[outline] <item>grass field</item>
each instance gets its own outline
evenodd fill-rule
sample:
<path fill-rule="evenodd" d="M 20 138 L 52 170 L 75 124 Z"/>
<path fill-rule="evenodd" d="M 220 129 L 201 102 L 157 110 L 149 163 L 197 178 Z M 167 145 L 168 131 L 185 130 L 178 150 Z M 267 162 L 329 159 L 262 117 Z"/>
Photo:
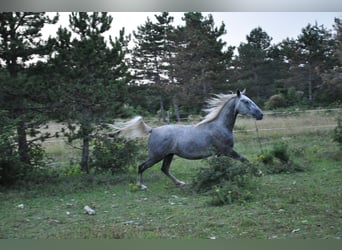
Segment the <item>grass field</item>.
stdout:
<path fill-rule="evenodd" d="M 210 205 L 211 196 L 193 192 L 190 185 L 183 188 L 177 188 L 160 172 L 160 164 L 144 172 L 144 180 L 149 190 L 136 190 L 132 184 L 135 180 L 137 170 L 133 169 L 125 175 L 117 176 L 104 175 L 90 176 L 76 174 L 42 183 L 31 184 L 2 191 L 0 195 L 0 238 L 13 239 L 123 239 L 256 239 L 327 239 L 342 239 L 342 151 L 332 140 L 332 125 L 336 123 L 336 113 L 314 113 L 308 112 L 282 116 L 267 115 L 263 121 L 257 122 L 258 135 L 255 131 L 255 121 L 239 117 L 236 125 L 237 131 L 235 135 L 235 149 L 256 164 L 258 154 L 280 141 L 288 145 L 291 158 L 298 164 L 307 167 L 307 171 L 281 174 L 268 174 L 255 179 L 255 192 L 251 201 L 221 206 Z M 189 161 L 176 157 L 172 164 L 171 170 L 179 179 L 191 183 L 205 161 Z M 60 160 L 72 151 L 59 142 L 47 146 L 51 156 Z M 87 205 L 96 211 L 96 215 L 87 215 L 83 208 Z"/>

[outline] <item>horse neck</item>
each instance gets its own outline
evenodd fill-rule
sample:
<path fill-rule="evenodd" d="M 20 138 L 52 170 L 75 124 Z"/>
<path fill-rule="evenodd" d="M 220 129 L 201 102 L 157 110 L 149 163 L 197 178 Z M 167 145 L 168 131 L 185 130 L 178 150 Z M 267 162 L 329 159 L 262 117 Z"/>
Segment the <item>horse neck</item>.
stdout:
<path fill-rule="evenodd" d="M 236 98 L 234 98 L 232 99 L 226 103 L 219 114 L 218 119 L 217 117 L 216 122 L 222 126 L 226 127 L 229 131 L 233 131 L 233 127 L 234 127 L 237 115 L 236 108 L 235 110 L 236 102 Z"/>

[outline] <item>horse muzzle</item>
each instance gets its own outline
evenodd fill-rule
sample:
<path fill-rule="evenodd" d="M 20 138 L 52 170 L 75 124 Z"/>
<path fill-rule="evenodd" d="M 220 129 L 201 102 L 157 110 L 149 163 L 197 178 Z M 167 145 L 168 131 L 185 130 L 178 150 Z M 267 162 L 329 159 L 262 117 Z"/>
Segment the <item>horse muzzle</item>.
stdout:
<path fill-rule="evenodd" d="M 257 112 L 259 113 L 255 116 L 256 120 L 262 120 L 263 118 L 263 113 L 261 112 Z"/>

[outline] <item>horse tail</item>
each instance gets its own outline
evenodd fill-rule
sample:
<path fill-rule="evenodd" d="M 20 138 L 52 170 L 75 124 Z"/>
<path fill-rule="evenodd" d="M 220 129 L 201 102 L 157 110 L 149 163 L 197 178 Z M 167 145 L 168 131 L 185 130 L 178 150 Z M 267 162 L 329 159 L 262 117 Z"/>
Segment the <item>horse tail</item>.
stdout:
<path fill-rule="evenodd" d="M 137 116 L 135 117 L 129 121 L 121 125 L 120 128 L 116 128 L 111 134 L 111 136 L 117 136 L 115 135 L 121 136 L 128 139 L 134 139 L 138 138 L 145 137 L 152 131 L 152 127 L 148 126 L 143 120 L 142 116 Z"/>

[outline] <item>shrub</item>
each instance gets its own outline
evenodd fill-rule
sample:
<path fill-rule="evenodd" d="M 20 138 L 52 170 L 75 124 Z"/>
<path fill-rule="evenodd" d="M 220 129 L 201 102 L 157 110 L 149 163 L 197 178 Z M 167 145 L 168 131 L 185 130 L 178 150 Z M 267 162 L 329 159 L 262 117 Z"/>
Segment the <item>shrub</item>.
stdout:
<path fill-rule="evenodd" d="M 257 160 L 263 163 L 264 164 L 272 164 L 274 159 L 273 155 L 271 154 L 273 153 L 267 152 L 263 153 L 262 153 L 258 155 Z"/>
<path fill-rule="evenodd" d="M 0 186 L 6 186 L 14 184 L 19 177 L 22 172 L 25 168 L 21 163 L 19 159 L 19 155 L 15 149 L 14 133 L 15 129 L 13 124 L 11 124 L 10 120 L 6 118 L 5 114 L 2 110 L 0 113 Z"/>
<path fill-rule="evenodd" d="M 278 108 L 286 107 L 287 104 L 285 98 L 281 95 L 274 95 L 269 98 L 269 99 L 265 104 L 265 108 L 270 110 Z"/>
<path fill-rule="evenodd" d="M 255 167 L 249 164 L 244 164 L 231 160 L 229 157 L 222 156 L 218 157 L 212 157 L 206 160 L 207 166 L 201 169 L 194 179 L 192 186 L 195 191 L 199 193 L 206 193 L 212 196 L 211 204 L 218 205 L 230 204 L 237 201 L 244 202 L 252 199 L 255 188 L 252 180 L 253 176 L 258 171 Z"/>
<path fill-rule="evenodd" d="M 277 143 L 273 145 L 272 149 L 269 150 L 261 154 L 257 157 L 257 160 L 262 162 L 266 167 L 266 172 L 270 174 L 289 173 L 297 172 L 301 172 L 307 170 L 307 168 L 299 165 L 294 162 L 290 159 L 290 156 L 288 146 L 286 143 L 280 142 L 282 143 Z"/>
<path fill-rule="evenodd" d="M 123 138 L 117 137 L 113 139 L 110 139 L 106 137 L 99 137 L 95 142 L 93 153 L 91 159 L 90 166 L 95 169 L 96 172 L 110 171 L 113 174 L 118 173 L 122 173 L 128 170 L 129 166 L 134 163 L 139 156 L 139 144 L 135 141 L 128 141 Z"/>
<path fill-rule="evenodd" d="M 274 144 L 272 151 L 271 149 L 271 154 L 278 159 L 283 163 L 288 163 L 289 161 L 289 160 L 288 145 L 285 143 L 276 143 L 278 144 Z"/>
<path fill-rule="evenodd" d="M 335 127 L 333 135 L 333 141 L 337 142 L 342 150 L 342 117 L 338 117 L 337 120 L 337 127 Z"/>

